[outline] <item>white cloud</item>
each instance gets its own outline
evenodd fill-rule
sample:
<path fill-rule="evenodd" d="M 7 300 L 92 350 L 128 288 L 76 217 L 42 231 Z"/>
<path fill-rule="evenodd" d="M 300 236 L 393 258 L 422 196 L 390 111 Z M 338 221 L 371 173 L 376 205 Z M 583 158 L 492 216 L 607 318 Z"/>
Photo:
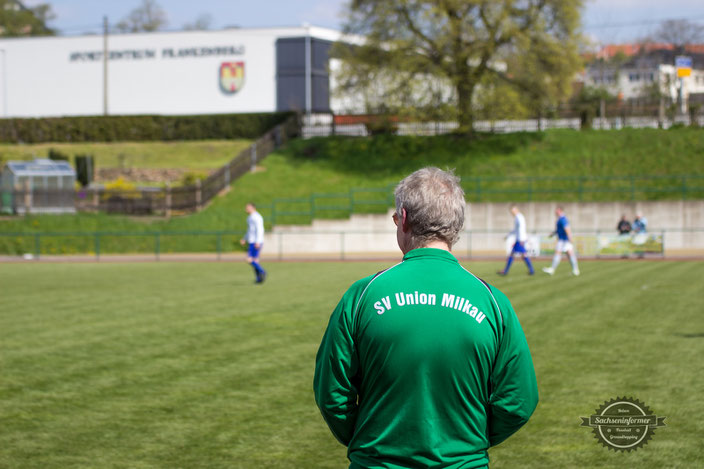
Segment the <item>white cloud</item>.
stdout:
<path fill-rule="evenodd" d="M 346 2 L 345 0 L 316 0 L 312 5 L 299 16 L 301 22 L 307 22 L 313 25 L 322 26 L 339 29 L 342 22 L 342 15 L 343 7 Z"/>

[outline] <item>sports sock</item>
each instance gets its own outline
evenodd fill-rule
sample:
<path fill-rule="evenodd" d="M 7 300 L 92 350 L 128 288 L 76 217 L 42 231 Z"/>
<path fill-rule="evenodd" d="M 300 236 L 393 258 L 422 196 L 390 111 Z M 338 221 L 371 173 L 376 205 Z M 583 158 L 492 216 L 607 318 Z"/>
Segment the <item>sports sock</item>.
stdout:
<path fill-rule="evenodd" d="M 551 269 L 555 270 L 559 264 L 561 260 L 561 253 L 557 252 L 556 252 L 553 258 Z"/>
<path fill-rule="evenodd" d="M 573 252 L 568 255 L 570 263 L 573 269 L 574 270 L 578 270 L 578 264 L 576 255 Z"/>
<path fill-rule="evenodd" d="M 263 270 L 259 264 L 255 261 L 253 261 L 249 264 L 251 264 L 255 272 L 256 278 L 259 279 Z"/>
<path fill-rule="evenodd" d="M 513 262 L 513 256 L 509 256 L 507 260 L 507 262 L 503 272 L 506 274 L 508 273 L 511 266 Z"/>
<path fill-rule="evenodd" d="M 531 274 L 534 273 L 534 269 L 531 261 L 530 258 L 526 256 L 524 259 L 525 262 L 528 267 L 529 271 Z"/>

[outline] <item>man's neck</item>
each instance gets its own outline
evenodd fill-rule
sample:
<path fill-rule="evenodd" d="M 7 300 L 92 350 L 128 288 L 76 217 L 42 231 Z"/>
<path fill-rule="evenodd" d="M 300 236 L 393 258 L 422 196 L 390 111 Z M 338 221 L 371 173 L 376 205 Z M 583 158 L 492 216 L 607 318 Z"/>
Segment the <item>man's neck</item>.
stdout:
<path fill-rule="evenodd" d="M 422 246 L 417 247 L 420 248 L 430 248 L 444 250 L 450 252 L 451 250 L 447 243 L 443 241 L 439 240 L 433 240 Z M 403 252 L 404 255 L 408 253 L 410 249 Z"/>

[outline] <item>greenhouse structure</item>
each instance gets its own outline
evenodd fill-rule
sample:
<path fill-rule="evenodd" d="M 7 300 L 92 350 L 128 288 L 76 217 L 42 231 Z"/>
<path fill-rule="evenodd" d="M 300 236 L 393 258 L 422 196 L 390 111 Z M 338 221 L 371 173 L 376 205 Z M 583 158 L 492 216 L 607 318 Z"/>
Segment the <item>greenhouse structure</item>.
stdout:
<path fill-rule="evenodd" d="M 72 166 L 66 161 L 45 159 L 36 159 L 32 161 L 9 161 L 4 165 L 0 179 L 0 210 L 4 213 L 24 214 L 29 213 L 75 213 L 75 191 L 76 173 Z"/>

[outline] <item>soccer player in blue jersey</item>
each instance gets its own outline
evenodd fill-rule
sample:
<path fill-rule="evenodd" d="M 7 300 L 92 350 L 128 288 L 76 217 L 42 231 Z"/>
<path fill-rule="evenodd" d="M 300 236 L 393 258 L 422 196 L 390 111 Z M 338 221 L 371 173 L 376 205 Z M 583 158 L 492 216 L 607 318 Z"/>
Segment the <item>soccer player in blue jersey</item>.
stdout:
<path fill-rule="evenodd" d="M 247 231 L 244 239 L 240 241 L 242 245 L 248 244 L 248 249 L 247 262 L 253 267 L 256 278 L 256 283 L 263 283 L 266 278 L 267 272 L 263 269 L 259 263 L 259 255 L 263 246 L 264 238 L 264 225 L 263 218 L 256 209 L 255 203 L 246 203 L 245 209 L 248 214 L 247 221 Z"/>
<path fill-rule="evenodd" d="M 499 275 L 507 275 L 514 259 L 514 254 L 520 254 L 527 266 L 529 271 L 529 275 L 534 275 L 534 269 L 526 250 L 525 244 L 527 240 L 527 233 L 525 217 L 519 210 L 517 206 L 513 205 L 510 210 L 514 217 L 514 228 L 507 236 L 515 235 L 515 242 L 509 255 L 504 269 L 498 272 Z"/>
<path fill-rule="evenodd" d="M 557 235 L 558 238 L 551 267 L 542 268 L 542 271 L 550 275 L 554 274 L 561 260 L 563 251 L 567 253 L 572 269 L 572 273 L 576 276 L 580 275 L 577 259 L 573 244 L 573 239 L 571 229 L 569 223 L 562 207 L 558 206 L 554 212 L 557 218 L 556 229 L 550 236 Z"/>

